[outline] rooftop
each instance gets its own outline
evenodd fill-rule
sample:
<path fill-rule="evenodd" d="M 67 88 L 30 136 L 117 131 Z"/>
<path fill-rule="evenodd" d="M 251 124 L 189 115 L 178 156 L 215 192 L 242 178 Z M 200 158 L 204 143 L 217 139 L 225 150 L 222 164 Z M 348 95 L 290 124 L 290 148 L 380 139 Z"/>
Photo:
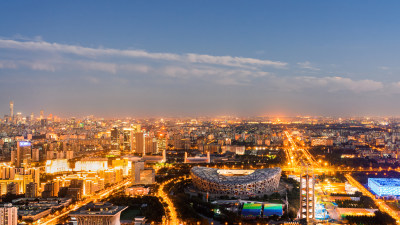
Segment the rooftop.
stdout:
<path fill-rule="evenodd" d="M 382 187 L 385 186 L 391 186 L 400 187 L 400 179 L 398 178 L 368 178 L 369 181 L 373 182 L 377 185 Z"/>
<path fill-rule="evenodd" d="M 216 168 L 200 167 L 192 167 L 191 172 L 197 176 L 207 180 L 211 182 L 215 182 L 229 184 L 245 184 L 254 182 L 270 178 L 281 174 L 281 169 L 277 167 L 273 168 L 257 169 L 252 172 L 249 170 L 221 170 Z"/>
<path fill-rule="evenodd" d="M 94 204 L 93 202 L 86 205 L 71 213 L 70 212 L 70 216 L 89 215 L 97 215 L 111 216 L 115 215 L 124 210 L 128 207 L 126 206 L 116 206 L 108 202 L 104 203 L 103 202 L 95 203 Z"/>

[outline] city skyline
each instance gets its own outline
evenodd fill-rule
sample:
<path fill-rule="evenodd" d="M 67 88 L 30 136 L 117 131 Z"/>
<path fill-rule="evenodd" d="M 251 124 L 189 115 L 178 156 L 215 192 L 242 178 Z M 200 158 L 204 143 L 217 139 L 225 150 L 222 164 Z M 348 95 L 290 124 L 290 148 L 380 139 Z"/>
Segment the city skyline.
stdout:
<path fill-rule="evenodd" d="M 398 102 L 400 95 L 400 32 L 399 1 L 354 0 L 320 1 L 315 0 L 289 1 L 254 0 L 190 1 L 64 1 L 38 0 L 34 1 L 0 1 L 0 224 L 83 225 L 160 225 L 343 224 L 400 225 L 400 106 Z"/>
<path fill-rule="evenodd" d="M 14 101 L 14 114 L 20 112 L 28 116 L 32 111 L 38 116 L 40 109 L 63 117 L 92 115 L 109 118 L 121 117 L 216 116 L 226 115 L 237 116 L 295 116 L 299 115 L 348 116 L 400 116 L 400 108 L 396 102 L 400 93 L 400 79 L 396 76 L 400 69 L 396 64 L 399 58 L 399 33 L 395 28 L 399 21 L 397 14 L 398 2 L 388 1 L 383 4 L 375 1 L 334 2 L 324 3 L 315 1 L 287 2 L 216 2 L 189 3 L 181 1 L 169 3 L 134 2 L 115 4 L 99 1 L 94 4 L 86 3 L 41 1 L 33 3 L 0 2 L 0 56 L 0 114 L 8 114 L 10 100 Z"/>

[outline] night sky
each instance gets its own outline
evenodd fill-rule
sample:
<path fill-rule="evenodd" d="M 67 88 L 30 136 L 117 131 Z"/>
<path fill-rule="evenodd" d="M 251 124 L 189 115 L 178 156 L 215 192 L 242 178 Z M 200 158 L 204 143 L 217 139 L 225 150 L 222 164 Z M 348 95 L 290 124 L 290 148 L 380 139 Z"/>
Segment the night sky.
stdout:
<path fill-rule="evenodd" d="M 15 112 L 21 112 L 26 115 L 32 112 L 38 115 L 40 110 L 60 116 L 78 116 L 93 115 L 105 117 L 190 116 L 212 116 L 225 115 L 248 116 L 284 116 L 307 115 L 342 116 L 400 116 L 400 28 L 400 1 L 196 1 L 4 1 L 0 2 L 0 115 L 8 114 L 9 101 L 13 99 Z"/>

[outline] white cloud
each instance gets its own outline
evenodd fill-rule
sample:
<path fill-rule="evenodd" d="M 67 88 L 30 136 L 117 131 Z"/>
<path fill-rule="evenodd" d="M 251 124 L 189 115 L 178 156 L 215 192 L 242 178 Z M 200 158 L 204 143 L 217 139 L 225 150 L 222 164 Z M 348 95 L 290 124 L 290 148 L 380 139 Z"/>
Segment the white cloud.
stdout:
<path fill-rule="evenodd" d="M 158 53 L 153 53 L 142 50 L 125 50 L 105 48 L 91 48 L 74 45 L 70 45 L 55 43 L 51 43 L 43 41 L 21 41 L 0 39 L 0 48 L 15 49 L 34 51 L 47 51 L 71 54 L 88 57 L 109 56 L 114 56 L 138 58 L 162 60 L 173 61 L 177 61 L 187 63 L 195 63 L 212 64 L 224 66 L 238 67 L 261 66 L 268 66 L 278 68 L 283 68 L 288 64 L 285 62 L 275 61 L 241 57 L 225 56 L 218 56 L 194 54 L 192 53 L 188 54 Z"/>
<path fill-rule="evenodd" d="M 21 64 L 25 64 L 33 70 L 43 71 L 47 71 L 54 72 L 56 69 L 54 65 L 49 63 L 42 62 L 36 61 L 38 62 L 24 62 Z"/>
<path fill-rule="evenodd" d="M 75 64 L 81 67 L 86 70 L 94 70 L 106 72 L 114 74 L 118 73 L 117 72 L 117 65 L 113 63 L 98 62 L 92 61 L 79 61 L 75 63 Z"/>
<path fill-rule="evenodd" d="M 380 66 L 379 69 L 384 70 L 386 70 L 384 71 L 391 69 L 388 67 L 384 66 Z"/>
<path fill-rule="evenodd" d="M 303 62 L 300 62 L 296 64 L 300 67 L 300 68 L 305 69 L 317 71 L 321 70 L 320 69 L 312 65 L 311 62 L 307 61 Z"/>
<path fill-rule="evenodd" d="M 181 67 L 175 66 L 168 66 L 160 70 L 161 74 L 164 74 L 171 77 L 178 77 L 182 78 L 187 77 L 188 71 L 188 70 Z"/>
<path fill-rule="evenodd" d="M 346 90 L 358 93 L 363 92 L 378 91 L 384 89 L 384 84 L 381 82 L 367 79 L 363 80 L 354 80 L 347 78 L 337 76 L 333 77 L 311 77 L 296 77 L 295 79 L 301 87 L 307 88 L 308 87 L 320 87 L 325 88 L 329 91 L 333 92 L 334 91 Z"/>
<path fill-rule="evenodd" d="M 252 58 L 234 57 L 230 56 L 214 56 L 208 55 L 190 54 L 186 54 L 187 58 L 189 62 L 196 63 L 203 63 L 220 65 L 229 66 L 239 67 L 258 66 L 270 66 L 278 68 L 282 68 L 286 66 L 288 64 L 284 62 L 265 60 L 264 60 Z"/>
<path fill-rule="evenodd" d="M 398 82 L 394 82 L 390 83 L 385 86 L 385 93 L 388 94 L 394 93 L 395 94 L 400 94 L 400 81 Z"/>
<path fill-rule="evenodd" d="M 83 79 L 93 84 L 98 84 L 100 82 L 98 78 L 91 76 L 85 76 L 87 77 L 83 77 Z"/>
<path fill-rule="evenodd" d="M 177 66 L 167 66 L 159 69 L 158 72 L 159 74 L 174 78 L 181 79 L 195 78 L 207 81 L 212 83 L 216 83 L 224 85 L 247 85 L 251 83 L 253 78 L 261 77 L 265 77 L 271 75 L 267 72 L 262 71 L 244 70 L 237 70 L 220 68 L 208 67 L 193 67 L 185 68 Z"/>
<path fill-rule="evenodd" d="M 285 68 L 288 64 L 283 62 L 241 57 L 225 56 L 217 56 L 194 54 L 151 53 L 143 50 L 126 50 L 83 47 L 79 46 L 45 42 L 37 38 L 37 41 L 21 41 L 0 39 L 0 48 L 15 49 L 26 51 L 56 52 L 56 58 L 50 58 L 46 55 L 37 57 L 27 54 L 27 60 L 16 60 L 0 61 L 0 68 L 10 68 L 27 67 L 34 70 L 48 71 L 65 70 L 76 70 L 99 71 L 112 74 L 141 75 L 159 75 L 175 79 L 197 79 L 212 83 L 227 85 L 244 85 L 255 84 L 259 81 L 268 89 L 282 89 L 288 91 L 302 90 L 309 88 L 314 89 L 319 88 L 329 92 L 345 91 L 351 91 L 356 93 L 380 91 L 385 90 L 396 93 L 400 86 L 400 83 L 391 85 L 369 79 L 358 80 L 337 76 L 316 77 L 312 76 L 296 76 L 290 77 L 278 76 L 266 71 L 264 67 Z M 309 61 L 297 63 L 298 68 L 316 71 L 320 70 Z M 153 59 L 145 63 L 128 63 L 130 58 Z M 81 58 L 77 59 L 68 54 L 78 55 L 91 58 L 87 60 Z M 123 61 L 116 62 L 115 57 L 126 57 Z M 97 78 L 88 80 L 94 83 L 99 82 Z M 113 56 L 110 60 L 101 56 Z"/>
<path fill-rule="evenodd" d="M 17 67 L 17 66 L 14 62 L 10 61 L 0 61 L 0 69 L 16 69 Z"/>
<path fill-rule="evenodd" d="M 121 70 L 129 72 L 147 73 L 149 73 L 152 69 L 151 67 L 146 65 L 140 64 L 123 64 L 118 66 L 118 69 Z"/>

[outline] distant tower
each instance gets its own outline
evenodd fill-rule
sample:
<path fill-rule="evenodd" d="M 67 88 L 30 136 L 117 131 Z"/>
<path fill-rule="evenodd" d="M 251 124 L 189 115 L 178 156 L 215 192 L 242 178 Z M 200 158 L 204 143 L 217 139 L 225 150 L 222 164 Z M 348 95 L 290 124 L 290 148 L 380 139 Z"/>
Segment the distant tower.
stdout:
<path fill-rule="evenodd" d="M 300 177 L 300 219 L 306 219 L 308 225 L 315 217 L 315 197 L 314 195 L 315 191 L 314 186 L 315 188 L 315 183 L 314 174 L 310 171 L 308 169 L 304 170 L 302 169 Z"/>
<path fill-rule="evenodd" d="M 13 118 L 14 116 L 14 114 L 13 109 L 14 105 L 13 101 L 10 101 L 10 117 Z"/>
<path fill-rule="evenodd" d="M 119 129 L 117 127 L 113 127 L 111 130 L 111 150 L 118 151 L 120 150 L 120 137 L 119 139 L 120 134 Z"/>
<path fill-rule="evenodd" d="M 44 113 L 42 109 L 40 112 L 40 120 L 44 119 Z"/>
<path fill-rule="evenodd" d="M 32 111 L 30 118 L 30 119 L 33 123 L 34 117 L 34 113 Z"/>
<path fill-rule="evenodd" d="M 189 161 L 187 159 L 188 155 L 186 151 L 185 150 L 184 159 L 184 163 L 187 163 Z"/>
<path fill-rule="evenodd" d="M 163 161 L 164 162 L 168 161 L 167 160 L 167 155 L 166 157 L 167 153 L 166 155 L 166 149 L 165 149 L 162 151 Z M 397 157 L 397 154 L 396 155 Z"/>

